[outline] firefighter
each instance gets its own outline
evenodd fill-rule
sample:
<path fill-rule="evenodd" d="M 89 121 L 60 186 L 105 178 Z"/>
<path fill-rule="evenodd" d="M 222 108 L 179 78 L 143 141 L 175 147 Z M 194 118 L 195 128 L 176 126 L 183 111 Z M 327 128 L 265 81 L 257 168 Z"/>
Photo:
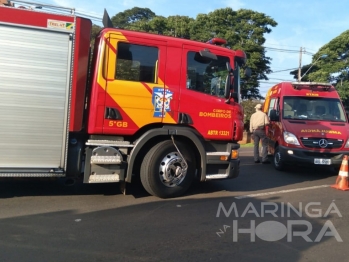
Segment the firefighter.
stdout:
<path fill-rule="evenodd" d="M 262 142 L 262 163 L 264 164 L 268 164 L 271 162 L 268 160 L 267 149 L 267 143 L 266 128 L 269 124 L 269 120 L 267 115 L 260 109 L 262 109 L 262 105 L 260 104 L 255 105 L 256 112 L 251 115 L 250 122 L 250 131 L 252 135 L 254 142 L 254 159 L 255 163 L 260 163 L 259 148 L 259 144 L 261 140 Z"/>

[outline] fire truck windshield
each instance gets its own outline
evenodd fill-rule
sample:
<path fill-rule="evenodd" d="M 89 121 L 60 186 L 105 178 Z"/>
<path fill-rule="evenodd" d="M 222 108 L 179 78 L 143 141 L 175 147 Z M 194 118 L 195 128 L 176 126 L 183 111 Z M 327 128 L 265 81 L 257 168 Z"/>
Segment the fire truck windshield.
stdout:
<path fill-rule="evenodd" d="M 283 106 L 282 115 L 284 119 L 300 119 L 313 120 L 346 122 L 345 114 L 339 99 L 328 98 L 310 97 L 284 97 L 283 102 Z"/>

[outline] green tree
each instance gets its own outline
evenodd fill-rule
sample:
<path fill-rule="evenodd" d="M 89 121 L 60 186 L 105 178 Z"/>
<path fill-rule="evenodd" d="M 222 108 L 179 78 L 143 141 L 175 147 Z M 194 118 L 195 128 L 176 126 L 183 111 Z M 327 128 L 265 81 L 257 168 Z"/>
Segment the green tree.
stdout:
<path fill-rule="evenodd" d="M 141 21 L 145 22 L 149 21 L 157 15 L 148 8 L 133 7 L 135 8 L 125 10 L 124 12 L 120 12 L 111 18 L 111 20 L 114 26 L 119 27 L 117 28 L 129 29 L 132 24 Z"/>
<path fill-rule="evenodd" d="M 166 18 L 162 16 L 157 16 L 149 20 L 142 20 L 135 22 L 128 26 L 128 29 L 147 32 L 160 34 L 170 36 L 180 37 L 183 38 L 190 39 L 190 26 L 195 20 L 186 16 L 170 16 Z"/>
<path fill-rule="evenodd" d="M 101 30 L 102 28 L 100 26 L 93 24 L 92 25 L 91 35 L 91 39 L 90 41 L 92 49 L 93 49 L 94 44 L 95 40 L 95 39 Z"/>
<path fill-rule="evenodd" d="M 162 34 L 169 35 L 165 33 L 169 32 L 168 31 L 167 20 L 168 19 L 162 16 L 157 16 L 148 22 L 150 30 L 148 31 L 152 33 Z"/>
<path fill-rule="evenodd" d="M 349 106 L 349 29 L 333 39 L 322 47 L 319 50 L 313 57 L 313 61 L 310 65 L 306 65 L 302 67 L 302 76 L 313 64 L 313 67 L 309 71 L 302 79 L 302 81 L 325 82 L 329 82 L 333 84 L 337 90 L 341 98 L 346 105 Z M 290 72 L 297 79 L 298 70 Z M 327 57 L 319 59 L 318 58 L 326 53 Z M 315 60 L 317 62 L 314 64 Z"/>
<path fill-rule="evenodd" d="M 274 27 L 278 24 L 271 18 L 262 13 L 256 12 L 251 10 L 243 9 L 236 11 L 230 8 L 226 8 L 222 9 L 218 9 L 208 14 L 199 14 L 191 28 L 191 39 L 202 41 L 206 41 L 213 37 L 220 37 L 227 40 L 227 46 L 233 49 L 240 49 L 246 52 L 248 59 L 247 65 L 252 69 L 252 75 L 250 79 L 243 84 L 242 89 L 242 98 L 261 98 L 259 91 L 259 80 L 268 80 L 267 74 L 271 72 L 270 66 L 271 58 L 265 55 L 266 52 L 264 47 L 262 46 L 265 42 L 264 34 L 271 32 L 271 27 Z"/>
<path fill-rule="evenodd" d="M 167 26 L 169 30 L 169 35 L 182 38 L 189 39 L 193 39 L 191 36 L 191 28 L 195 20 L 187 16 L 171 16 L 167 18 Z"/>

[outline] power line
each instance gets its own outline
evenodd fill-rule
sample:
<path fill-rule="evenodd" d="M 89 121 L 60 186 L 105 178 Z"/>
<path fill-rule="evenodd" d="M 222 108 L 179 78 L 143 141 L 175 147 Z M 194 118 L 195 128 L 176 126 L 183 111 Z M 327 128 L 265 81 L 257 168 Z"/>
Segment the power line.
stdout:
<path fill-rule="evenodd" d="M 283 80 L 281 81 L 259 81 L 260 84 L 263 84 L 263 87 L 266 87 L 266 84 L 271 85 L 280 84 L 278 83 L 285 82 L 292 82 L 292 80 Z"/>
<path fill-rule="evenodd" d="M 300 51 L 296 50 L 286 49 L 277 48 L 265 47 L 266 50 L 273 51 L 283 52 L 292 53 L 297 53 Z"/>
<path fill-rule="evenodd" d="M 290 47 L 294 47 L 298 48 L 298 46 L 291 46 L 276 44 L 269 44 L 267 45 L 274 46 L 281 47 L 279 46 L 283 47 L 281 46 Z M 317 51 L 307 48 L 309 50 L 313 52 L 315 52 Z"/>
<path fill-rule="evenodd" d="M 299 53 L 299 50 L 289 49 L 276 48 L 264 46 L 264 48 L 268 51 L 274 51 L 288 53 Z M 313 55 L 315 54 L 304 50 L 301 52 L 308 55 Z"/>
<path fill-rule="evenodd" d="M 290 71 L 298 69 L 299 68 L 291 68 L 289 69 L 285 69 L 271 72 L 270 74 L 275 73 L 287 71 Z"/>
<path fill-rule="evenodd" d="M 285 46 L 287 45 L 274 44 L 270 44 L 268 45 L 275 46 L 279 46 L 277 47 L 281 46 Z M 297 46 L 286 46 L 289 47 L 299 47 Z"/>
<path fill-rule="evenodd" d="M 277 84 L 281 82 L 290 82 L 295 81 L 297 80 L 283 79 L 272 78 L 272 80 L 271 81 L 267 80 L 259 80 L 257 81 L 261 84 Z M 251 82 L 246 81 L 248 82 L 245 82 L 245 84 L 249 84 Z"/>
<path fill-rule="evenodd" d="M 289 80 L 284 79 L 274 78 L 268 78 L 272 80 L 286 81 L 291 81 L 288 79 Z"/>

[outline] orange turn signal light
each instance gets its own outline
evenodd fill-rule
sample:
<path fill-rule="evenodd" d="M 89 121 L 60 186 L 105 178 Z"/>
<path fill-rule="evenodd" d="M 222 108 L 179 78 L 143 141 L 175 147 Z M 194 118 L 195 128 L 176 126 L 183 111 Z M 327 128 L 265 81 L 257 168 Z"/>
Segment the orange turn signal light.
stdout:
<path fill-rule="evenodd" d="M 220 156 L 220 160 L 223 161 L 227 161 L 228 160 L 228 156 Z"/>
<path fill-rule="evenodd" d="M 239 153 L 238 150 L 232 150 L 231 153 L 231 158 L 233 159 L 237 159 L 239 157 Z"/>

